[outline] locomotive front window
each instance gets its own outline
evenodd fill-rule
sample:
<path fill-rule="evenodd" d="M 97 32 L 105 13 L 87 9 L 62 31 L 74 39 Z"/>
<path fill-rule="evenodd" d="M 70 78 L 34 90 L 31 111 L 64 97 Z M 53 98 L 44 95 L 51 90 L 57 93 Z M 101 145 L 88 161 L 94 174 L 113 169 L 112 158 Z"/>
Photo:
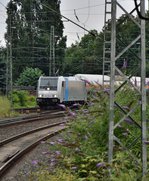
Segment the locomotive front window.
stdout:
<path fill-rule="evenodd" d="M 40 87 L 40 89 L 49 90 L 57 90 L 57 84 L 58 78 L 50 78 L 52 79 L 48 78 L 42 78 L 40 81 L 39 89 Z"/>

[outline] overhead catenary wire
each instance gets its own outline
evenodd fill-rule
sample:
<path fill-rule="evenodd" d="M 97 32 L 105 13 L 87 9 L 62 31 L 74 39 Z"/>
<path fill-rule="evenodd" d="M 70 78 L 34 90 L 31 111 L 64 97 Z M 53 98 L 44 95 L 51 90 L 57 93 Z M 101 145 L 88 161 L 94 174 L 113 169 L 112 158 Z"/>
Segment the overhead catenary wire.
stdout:
<path fill-rule="evenodd" d="M 82 29 L 86 31 L 90 34 L 94 36 L 96 36 L 94 33 L 88 30 L 82 26 L 68 18 L 64 16 L 55 10 L 46 5 L 42 3 L 41 2 L 42 5 L 51 11 L 58 15 L 62 17 L 68 21 L 74 24 Z"/>
<path fill-rule="evenodd" d="M 138 3 L 137 5 L 137 0 L 134 0 L 135 5 L 136 9 L 136 11 L 140 19 L 149 20 L 149 18 L 143 16 L 140 11 L 139 8 Z"/>

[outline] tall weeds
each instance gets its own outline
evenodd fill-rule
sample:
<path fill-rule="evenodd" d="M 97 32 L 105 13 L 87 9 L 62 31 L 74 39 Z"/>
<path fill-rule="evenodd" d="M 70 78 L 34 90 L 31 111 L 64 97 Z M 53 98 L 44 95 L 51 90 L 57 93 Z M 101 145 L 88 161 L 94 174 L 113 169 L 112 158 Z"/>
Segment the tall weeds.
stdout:
<path fill-rule="evenodd" d="M 11 108 L 9 100 L 8 101 L 7 97 L 3 96 L 0 96 L 0 117 L 2 118 L 11 116 L 10 115 L 10 110 Z"/>

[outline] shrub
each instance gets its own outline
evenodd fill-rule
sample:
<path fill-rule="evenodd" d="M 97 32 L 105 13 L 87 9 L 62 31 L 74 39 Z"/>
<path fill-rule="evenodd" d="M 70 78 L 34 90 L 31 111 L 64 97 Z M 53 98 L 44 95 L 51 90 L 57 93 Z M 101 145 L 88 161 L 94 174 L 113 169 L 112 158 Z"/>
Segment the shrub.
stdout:
<path fill-rule="evenodd" d="M 0 117 L 3 117 L 1 118 L 10 116 L 10 112 L 11 108 L 9 100 L 6 98 L 8 97 L 0 96 Z"/>
<path fill-rule="evenodd" d="M 15 108 L 24 107 L 32 107 L 36 106 L 36 100 L 35 96 L 30 95 L 28 91 L 22 90 L 18 91 L 14 90 L 16 91 L 13 91 L 12 96 L 13 105 Z"/>
<path fill-rule="evenodd" d="M 138 162 L 136 165 L 136 160 L 118 144 L 115 141 L 114 146 L 114 151 L 112 164 L 107 163 L 108 157 L 108 147 L 109 107 L 108 94 L 101 91 L 97 93 L 90 96 L 93 96 L 89 99 L 92 101 L 90 105 L 87 109 L 83 109 L 78 113 L 76 118 L 73 117 L 73 121 L 69 123 L 69 130 L 62 134 L 63 139 L 58 139 L 53 143 L 51 143 L 50 151 L 50 155 L 55 155 L 54 160 L 55 162 L 54 169 L 63 170 L 64 174 L 66 169 L 69 174 L 73 174 L 77 179 L 77 181 L 99 181 L 97 180 L 106 181 L 110 180 L 113 181 L 119 180 L 120 181 L 128 180 L 131 181 L 138 180 L 142 180 L 141 176 L 142 172 L 140 158 L 139 160 L 141 146 L 141 142 L 137 141 L 133 146 L 130 151 L 138 158 Z M 123 121 L 115 131 L 115 135 L 119 138 L 126 147 L 130 145 L 136 136 L 136 135 L 140 135 L 140 129 L 136 129 L 136 126 L 130 122 L 127 120 Z M 135 105 L 137 100 L 138 100 L 134 94 L 131 89 L 127 88 L 122 90 L 118 96 L 117 101 L 121 105 L 130 110 L 132 109 L 133 105 Z M 139 123 L 140 117 L 140 112 L 137 108 L 132 115 L 135 120 Z M 121 112 L 116 110 L 115 113 L 115 120 L 119 121 L 122 116 Z M 49 163 L 52 163 L 53 158 L 49 157 Z M 109 168 L 111 172 L 111 177 L 109 180 Z M 126 94 L 126 90 L 130 92 L 130 94 Z M 147 111 L 147 115 L 149 115 L 149 111 Z M 145 179 L 149 176 L 147 174 L 146 178 L 142 178 Z M 131 95 L 133 97 L 131 100 Z M 58 154 L 57 156 L 56 151 Z"/>

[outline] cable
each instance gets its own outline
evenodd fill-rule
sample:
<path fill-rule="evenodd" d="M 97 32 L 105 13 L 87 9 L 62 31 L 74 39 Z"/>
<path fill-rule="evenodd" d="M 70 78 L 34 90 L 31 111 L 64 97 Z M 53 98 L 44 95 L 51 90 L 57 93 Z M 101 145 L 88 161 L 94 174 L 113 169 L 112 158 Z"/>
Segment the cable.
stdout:
<path fill-rule="evenodd" d="M 141 12 L 140 12 L 138 7 L 139 7 L 137 3 L 137 0 L 134 0 L 136 10 L 138 15 L 140 19 L 149 20 L 149 18 L 147 18 L 143 16 L 142 16 Z"/>
<path fill-rule="evenodd" d="M 92 35 L 96 37 L 96 35 L 92 32 L 88 30 L 80 25 L 76 23 L 70 19 L 62 15 L 55 10 L 46 5 L 42 3 L 41 2 L 42 5 L 56 14 L 62 17 L 68 21 L 72 23 L 86 31 Z"/>

